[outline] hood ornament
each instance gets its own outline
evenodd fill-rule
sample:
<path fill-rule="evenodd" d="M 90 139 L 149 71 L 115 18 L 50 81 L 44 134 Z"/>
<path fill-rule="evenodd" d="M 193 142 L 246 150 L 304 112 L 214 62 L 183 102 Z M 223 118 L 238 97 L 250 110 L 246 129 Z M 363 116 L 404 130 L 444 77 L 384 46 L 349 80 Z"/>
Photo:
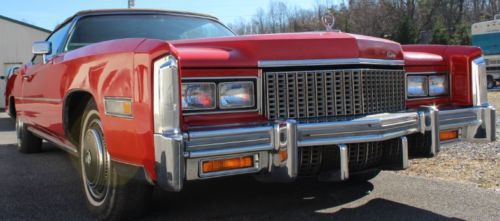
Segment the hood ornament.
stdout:
<path fill-rule="evenodd" d="M 331 14 L 328 13 L 323 16 L 321 20 L 327 32 L 334 32 L 334 31 L 338 32 L 338 30 L 334 30 L 333 28 L 335 24 L 335 17 Z"/>

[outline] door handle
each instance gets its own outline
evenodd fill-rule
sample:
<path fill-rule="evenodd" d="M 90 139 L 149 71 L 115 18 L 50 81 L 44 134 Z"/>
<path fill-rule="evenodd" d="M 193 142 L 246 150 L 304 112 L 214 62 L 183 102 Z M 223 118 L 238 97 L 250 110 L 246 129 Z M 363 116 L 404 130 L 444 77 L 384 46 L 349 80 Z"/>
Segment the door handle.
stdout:
<path fill-rule="evenodd" d="M 24 75 L 23 78 L 25 80 L 30 81 L 32 79 L 32 75 Z"/>

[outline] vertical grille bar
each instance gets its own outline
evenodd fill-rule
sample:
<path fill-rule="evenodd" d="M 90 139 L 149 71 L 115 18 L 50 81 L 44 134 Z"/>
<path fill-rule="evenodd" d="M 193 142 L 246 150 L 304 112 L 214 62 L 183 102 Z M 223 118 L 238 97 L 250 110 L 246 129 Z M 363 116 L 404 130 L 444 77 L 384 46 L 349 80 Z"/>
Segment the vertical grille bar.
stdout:
<path fill-rule="evenodd" d="M 307 72 L 306 74 L 306 78 L 307 84 L 306 82 L 307 104 L 307 117 L 315 117 L 317 116 L 316 109 L 317 102 L 316 101 L 316 83 L 315 76 L 314 72 Z"/>
<path fill-rule="evenodd" d="M 288 106 L 286 98 L 287 94 L 286 89 L 287 89 L 286 80 L 286 73 L 281 72 L 277 74 L 276 84 L 277 98 L 277 118 L 280 119 L 284 119 L 288 117 L 287 112 Z"/>
<path fill-rule="evenodd" d="M 306 85 L 306 81 L 304 72 L 298 72 L 296 77 L 297 91 L 297 100 L 298 118 L 306 118 L 307 116 L 307 108 Z"/>
<path fill-rule="evenodd" d="M 325 85 L 326 107 L 326 115 L 329 116 L 335 116 L 335 89 L 334 74 L 331 72 L 326 72 L 325 75 Z"/>
<path fill-rule="evenodd" d="M 291 118 L 297 118 L 297 102 L 296 90 L 297 92 L 296 83 L 296 78 L 295 80 L 296 74 L 294 73 L 287 73 L 287 92 L 288 112 L 288 117 Z"/>

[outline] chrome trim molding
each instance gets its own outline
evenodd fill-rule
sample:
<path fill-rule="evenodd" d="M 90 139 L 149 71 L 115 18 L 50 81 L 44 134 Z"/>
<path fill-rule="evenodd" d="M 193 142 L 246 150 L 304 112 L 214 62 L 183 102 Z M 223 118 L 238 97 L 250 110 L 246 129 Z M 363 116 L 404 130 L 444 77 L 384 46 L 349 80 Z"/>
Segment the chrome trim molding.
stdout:
<path fill-rule="evenodd" d="M 154 135 L 155 153 L 156 168 L 157 178 L 157 184 L 163 189 L 169 191 L 173 191 L 177 192 L 182 190 L 185 174 L 185 162 L 184 157 L 182 136 L 167 136 L 156 134 Z"/>
<path fill-rule="evenodd" d="M 185 177 L 184 142 L 180 127 L 180 82 L 177 61 L 175 57 L 169 55 L 154 61 L 153 84 L 153 104 L 154 126 L 154 146 L 155 152 L 156 172 L 158 177 L 157 184 L 165 190 L 172 191 L 181 191 Z"/>
<path fill-rule="evenodd" d="M 32 127 L 28 126 L 28 130 L 37 136 L 50 142 L 56 145 L 65 151 L 69 153 L 74 156 L 78 157 L 78 152 L 77 148 L 71 145 L 63 143 L 56 138 L 46 133 Z"/>
<path fill-rule="evenodd" d="M 430 72 L 407 72 L 404 74 L 409 75 L 430 75 L 439 74 L 443 72 L 428 71 Z"/>
<path fill-rule="evenodd" d="M 338 146 L 340 154 L 339 153 L 340 159 L 340 167 L 339 180 L 341 181 L 349 179 L 349 151 L 347 145 L 343 144 L 338 145 Z"/>
<path fill-rule="evenodd" d="M 263 144 L 265 145 L 257 145 L 241 147 L 237 147 L 222 149 L 216 149 L 197 151 L 187 152 L 186 156 L 190 158 L 196 158 L 209 157 L 223 155 L 233 154 L 237 154 L 249 152 L 265 151 L 269 151 L 272 147 L 269 145 Z M 238 146 L 237 144 L 234 146 Z"/>
<path fill-rule="evenodd" d="M 471 65 L 472 83 L 472 93 L 473 105 L 476 106 L 488 106 L 487 89 L 487 83 L 486 64 L 484 58 L 482 56 L 472 61 Z"/>
<path fill-rule="evenodd" d="M 289 178 L 292 179 L 296 178 L 298 174 L 299 163 L 298 154 L 298 148 L 297 129 L 298 131 L 297 123 L 295 120 L 291 119 L 286 122 L 286 149 L 288 157 L 288 159 L 286 162 L 287 173 Z"/>
<path fill-rule="evenodd" d="M 409 113 L 375 114 L 351 120 L 334 122 L 308 123 L 298 125 L 299 131 L 298 140 L 298 146 L 312 146 L 331 145 L 382 141 L 403 136 L 417 132 L 419 127 L 419 114 L 416 112 L 411 112 Z"/>
<path fill-rule="evenodd" d="M 317 59 L 295 60 L 278 60 L 258 61 L 258 68 L 285 67 L 308 66 L 320 66 L 341 65 L 374 65 L 397 66 L 404 66 L 405 63 L 404 60 L 387 60 L 379 59 L 357 58 L 347 58 L 343 59 Z"/>
<path fill-rule="evenodd" d="M 235 79 L 245 79 L 254 80 L 258 78 L 255 76 L 231 76 L 230 78 L 228 77 L 183 77 L 182 80 L 199 80 L 203 81 L 204 80 L 208 81 L 223 80 L 227 80 L 222 82 L 231 82 Z M 184 82 L 187 83 L 197 83 L 195 82 Z M 212 83 L 210 82 L 199 82 L 202 83 Z"/>
<path fill-rule="evenodd" d="M 257 112 L 258 114 L 258 110 L 257 109 L 241 110 L 233 110 L 223 109 L 225 110 L 215 111 L 207 111 L 197 112 L 187 113 L 183 113 L 184 116 L 203 115 L 215 114 L 219 114 L 236 113 L 248 113 Z"/>
<path fill-rule="evenodd" d="M 30 97 L 16 97 L 16 99 L 23 100 L 41 101 L 44 102 L 54 102 L 58 103 L 62 102 L 62 99 L 56 98 L 46 98 Z"/>
<path fill-rule="evenodd" d="M 400 137 L 401 145 L 402 150 L 401 148 L 402 161 L 401 168 L 404 169 L 408 168 L 409 166 L 409 159 L 408 144 L 408 140 L 406 136 L 402 136 L 404 137 Z"/>
<path fill-rule="evenodd" d="M 154 132 L 157 134 L 171 134 L 180 133 L 180 91 L 179 87 L 180 83 L 178 69 L 177 59 L 170 55 L 165 57 L 161 58 L 154 62 L 154 72 L 153 76 L 154 80 L 153 87 L 154 103 L 153 107 L 154 119 Z"/>
<path fill-rule="evenodd" d="M 425 113 L 425 123 L 426 124 L 422 125 L 425 129 L 424 131 L 429 131 L 431 135 L 431 144 L 430 153 L 428 153 L 432 156 L 435 156 L 439 151 L 440 141 L 439 114 L 439 110 L 434 106 L 424 106 L 426 107 L 422 107 L 419 109 Z"/>
<path fill-rule="evenodd" d="M 257 108 L 259 115 L 262 115 L 263 113 L 262 102 L 263 104 L 263 88 L 262 69 L 259 69 L 258 72 L 258 76 L 256 82 L 256 92 L 257 96 L 256 100 L 257 104 Z"/>

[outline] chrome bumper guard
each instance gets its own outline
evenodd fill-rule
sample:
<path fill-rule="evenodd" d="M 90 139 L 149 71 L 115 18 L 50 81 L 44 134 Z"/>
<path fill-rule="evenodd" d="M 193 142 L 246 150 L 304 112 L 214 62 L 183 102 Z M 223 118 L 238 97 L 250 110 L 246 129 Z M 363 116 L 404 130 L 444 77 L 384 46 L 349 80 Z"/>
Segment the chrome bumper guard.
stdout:
<path fill-rule="evenodd" d="M 349 178 L 348 160 L 349 156 L 347 144 L 384 141 L 389 139 L 400 138 L 402 145 L 400 169 L 408 168 L 408 144 L 406 136 L 415 133 L 430 134 L 433 141 L 428 154 L 432 156 L 438 153 L 441 144 L 439 139 L 440 131 L 447 130 L 459 130 L 459 137 L 456 141 L 486 142 L 495 140 L 495 110 L 492 106 L 477 107 L 443 110 L 439 110 L 435 107 L 423 107 L 417 110 L 400 113 L 389 113 L 372 115 L 340 121 L 310 122 L 300 122 L 291 119 L 271 125 L 198 131 L 191 131 L 182 135 L 155 135 L 155 146 L 158 180 L 159 185 L 168 190 L 179 191 L 182 187 L 182 183 L 186 180 L 193 180 L 232 175 L 254 173 L 264 174 L 261 179 L 272 181 L 291 181 L 297 177 L 299 165 L 298 153 L 299 147 L 325 145 L 331 145 L 339 148 L 340 158 L 340 170 L 332 174 L 330 180 L 345 180 Z M 206 160 L 230 158 L 239 156 L 254 156 L 254 167 L 220 172 L 203 173 L 201 165 Z M 287 160 L 280 161 L 279 151 L 287 151 Z"/>

